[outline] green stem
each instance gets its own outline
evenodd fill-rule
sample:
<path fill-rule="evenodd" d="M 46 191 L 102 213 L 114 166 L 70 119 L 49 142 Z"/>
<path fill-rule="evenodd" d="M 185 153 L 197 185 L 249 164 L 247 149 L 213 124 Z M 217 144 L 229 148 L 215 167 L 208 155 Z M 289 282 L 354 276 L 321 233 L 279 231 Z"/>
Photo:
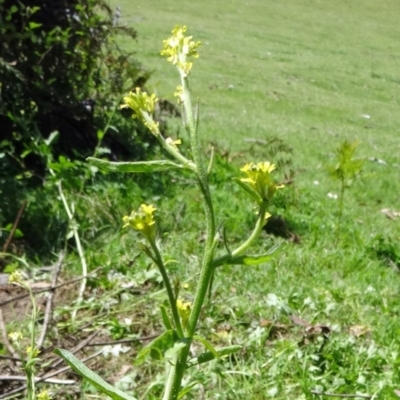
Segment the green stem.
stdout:
<path fill-rule="evenodd" d="M 249 248 L 260 234 L 265 223 L 265 219 L 267 204 L 263 202 L 260 207 L 259 215 L 254 229 L 253 231 L 246 241 L 241 245 L 230 253 L 220 257 L 214 260 L 212 264 L 213 268 L 224 264 L 231 259 L 241 254 Z"/>
<path fill-rule="evenodd" d="M 196 171 L 196 166 L 193 162 L 189 160 L 178 151 L 180 150 L 175 149 L 172 145 L 168 144 L 164 138 L 160 135 L 157 138 L 162 147 L 186 167 L 190 168 L 191 170 Z"/>
<path fill-rule="evenodd" d="M 171 155 L 183 164 L 184 166 L 196 171 L 196 166 L 192 161 L 188 160 L 185 156 L 181 154 L 177 148 L 167 142 L 165 138 L 163 137 L 159 131 L 158 132 L 157 134 L 156 134 L 152 132 L 154 136 L 155 136 L 162 147 Z M 151 116 L 146 112 L 142 112 L 142 116 L 143 120 L 149 122 L 153 122 L 153 120 Z"/>
<path fill-rule="evenodd" d="M 155 256 L 155 261 L 158 267 L 163 279 L 166 289 L 171 308 L 172 314 L 177 332 L 179 337 L 183 339 L 184 335 L 178 311 L 176 304 L 176 299 L 174 295 L 172 287 L 164 264 L 159 250 L 156 243 L 154 239 L 150 238 L 149 241 L 150 244 Z"/>
<path fill-rule="evenodd" d="M 186 331 L 188 337 L 192 337 L 196 329 L 197 323 L 212 275 L 212 262 L 214 246 L 215 226 L 215 220 L 213 207 L 210 193 L 207 173 L 203 165 L 197 134 L 197 122 L 194 117 L 189 87 L 188 78 L 181 74 L 181 80 L 183 91 L 183 98 L 185 115 L 190 137 L 192 155 L 197 168 L 198 181 L 199 187 L 203 197 L 206 221 L 206 238 L 205 249 L 201 266 L 201 270 L 198 284 L 193 304 Z"/>
<path fill-rule="evenodd" d="M 37 308 L 36 301 L 31 289 L 27 284 L 26 288 L 27 288 L 32 306 L 31 321 L 30 344 L 31 350 L 28 356 L 27 363 L 29 363 L 29 367 L 26 367 L 26 372 L 28 391 L 29 400 L 33 400 L 36 399 L 35 379 L 34 372 L 34 364 L 30 364 L 30 362 L 34 353 L 36 346 L 35 340 L 36 332 Z"/>
<path fill-rule="evenodd" d="M 77 228 L 74 223 L 71 227 L 74 237 L 81 264 L 82 268 L 82 274 L 83 278 L 80 287 L 78 295 L 77 304 L 80 304 L 83 298 L 84 292 L 86 287 L 87 265 L 82 245 L 81 244 L 79 233 Z M 62 187 L 61 180 L 57 184 L 59 192 L 61 198 L 65 209 L 68 216 L 69 222 L 73 221 L 73 214 L 70 208 L 63 192 Z M 71 315 L 71 319 L 74 324 L 77 311 L 77 309 L 74 309 Z M 54 175 L 51 169 L 52 174 Z"/>
<path fill-rule="evenodd" d="M 345 182 L 344 178 L 342 179 L 341 180 L 341 188 L 339 202 L 339 207 L 338 222 L 336 230 L 336 239 L 335 241 L 337 245 L 337 241 L 338 242 L 341 229 L 341 227 L 343 212 L 344 197 L 345 189 Z"/>
<path fill-rule="evenodd" d="M 210 193 L 207 173 L 203 166 L 201 154 L 197 136 L 197 122 L 194 117 L 187 77 L 181 75 L 181 81 L 183 89 L 183 100 L 187 127 L 189 134 L 193 159 L 195 164 L 199 187 L 203 198 L 206 222 L 206 239 L 205 248 L 201 265 L 200 275 L 190 315 L 185 333 L 186 333 L 187 343 L 176 356 L 167 380 L 163 400 L 176 400 L 181 387 L 181 383 L 185 369 L 192 339 L 195 332 L 201 311 L 207 292 L 213 271 L 213 267 L 212 262 L 215 245 L 214 239 L 215 235 L 215 220 L 213 207 Z"/>

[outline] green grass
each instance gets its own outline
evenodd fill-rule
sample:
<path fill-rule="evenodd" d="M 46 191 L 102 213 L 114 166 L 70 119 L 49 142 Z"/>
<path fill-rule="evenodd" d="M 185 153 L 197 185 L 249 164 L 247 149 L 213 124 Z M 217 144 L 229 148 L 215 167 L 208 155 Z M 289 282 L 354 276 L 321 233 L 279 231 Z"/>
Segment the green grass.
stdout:
<path fill-rule="evenodd" d="M 203 333 L 210 338 L 210 332 L 227 331 L 228 342 L 244 344 L 245 350 L 236 359 L 211 365 L 193 374 L 204 384 L 205 399 L 265 398 L 290 399 L 318 399 L 309 392 L 313 389 L 339 393 L 368 393 L 380 399 L 397 398 L 393 391 L 398 383 L 400 312 L 397 300 L 400 289 L 400 278 L 393 265 L 400 237 L 398 221 L 388 219 L 379 210 L 399 208 L 398 113 L 399 80 L 397 73 L 400 46 L 396 38 L 400 32 L 397 17 L 400 6 L 395 2 L 325 2 L 292 0 L 283 2 L 232 1 L 223 5 L 210 1 L 199 2 L 161 1 L 157 3 L 118 1 L 122 8 L 122 22 L 132 24 L 139 32 L 139 41 L 134 46 L 138 58 L 154 70 L 150 86 L 161 96 L 171 100 L 177 81 L 176 71 L 159 56 L 162 41 L 176 23 L 188 25 L 190 34 L 203 43 L 191 77 L 193 95 L 199 96 L 201 114 L 200 131 L 205 144 L 211 141 L 227 151 L 237 165 L 248 159 L 258 161 L 268 156 L 268 149 L 257 148 L 257 159 L 251 158 L 246 138 L 266 139 L 277 136 L 292 148 L 295 173 L 294 204 L 286 196 L 273 211 L 285 217 L 302 240 L 300 245 L 288 244 L 271 264 L 254 268 L 224 267 L 218 274 L 213 305 Z M 363 177 L 346 193 L 344 219 L 341 235 L 336 239 L 338 203 L 326 196 L 328 192 L 338 193 L 340 187 L 327 176 L 326 165 L 334 162 L 334 151 L 343 140 L 352 140 L 361 139 L 358 155 L 366 158 Z M 250 230 L 251 207 L 228 180 L 217 185 L 217 208 L 227 221 L 230 235 L 236 239 Z M 187 214 L 178 229 L 169 233 L 165 246 L 174 248 L 174 256 L 181 261 L 180 275 L 191 277 L 196 268 L 185 266 L 194 246 L 189 241 L 175 249 L 174 240 L 187 232 L 187 226 L 197 227 L 195 216 L 199 210 L 193 206 L 189 196 Z M 314 324 L 325 324 L 332 329 L 322 349 L 323 335 L 307 340 L 304 328 L 293 325 L 289 317 L 293 313 Z M 169 213 L 180 209 L 175 198 L 165 201 Z M 283 326 L 280 331 L 262 323 L 264 319 Z M 259 243 L 261 249 L 270 243 L 264 237 Z M 368 158 L 382 159 L 388 164 L 378 164 Z M 355 336 L 357 329 L 365 330 L 365 335 Z M 225 169 L 220 167 L 215 174 L 225 175 Z M 382 257 L 381 246 L 387 251 L 388 257 Z"/>
<path fill-rule="evenodd" d="M 254 217 L 252 205 L 230 179 L 245 161 L 261 161 L 269 157 L 270 149 L 261 145 L 254 149 L 244 138 L 263 139 L 278 137 L 293 149 L 294 184 L 283 191 L 270 211 L 285 217 L 291 230 L 300 237 L 302 243 L 296 244 L 264 235 L 254 250 L 254 254 L 280 240 L 286 244 L 272 262 L 258 267 L 224 267 L 218 270 L 211 304 L 200 324 L 200 332 L 217 346 L 227 343 L 244 345 L 243 351 L 230 359 L 213 362 L 200 369 L 192 369 L 188 375 L 200 383 L 187 399 L 328 399 L 310 392 L 363 393 L 381 400 L 398 398 L 392 390 L 400 388 L 400 274 L 400 219 L 389 219 L 380 211 L 385 208 L 399 211 L 400 171 L 398 129 L 400 35 L 399 2 L 286 0 L 281 2 L 233 1 L 228 2 L 138 1 L 119 0 L 122 10 L 122 22 L 134 26 L 139 32 L 138 43 L 120 42 L 124 47 L 134 49 L 137 58 L 154 71 L 149 87 L 171 102 L 178 79 L 176 70 L 158 55 L 163 42 L 175 24 L 186 24 L 194 38 L 203 42 L 191 76 L 192 95 L 200 98 L 200 133 L 206 150 L 210 141 L 232 162 L 230 166 L 219 155 L 212 178 L 215 205 L 219 219 L 227 228 L 229 240 L 235 243 L 250 233 Z M 111 186 L 90 194 L 80 213 L 86 218 L 83 233 L 90 269 L 100 265 L 123 274 L 121 280 L 104 279 L 100 285 L 108 290 L 107 297 L 96 297 L 81 318 L 83 324 L 93 310 L 109 310 L 109 319 L 96 319 L 94 326 L 125 335 L 161 332 L 157 305 L 166 299 L 153 265 L 138 250 L 136 238 L 130 234 L 119 234 L 120 218 L 143 201 L 155 202 L 158 208 L 164 256 L 171 261 L 170 268 L 180 280 L 189 282 L 188 298 L 194 290 L 203 230 L 202 210 L 193 179 L 189 176 L 163 177 L 164 185 L 153 191 L 155 183 L 140 179 L 141 193 L 135 182 Z M 339 193 L 339 184 L 329 178 L 326 165 L 334 163 L 334 152 L 341 141 L 361 139 L 356 155 L 366 158 L 363 174 L 346 193 L 341 233 L 337 233 L 338 201 L 327 197 L 328 192 Z M 131 390 L 141 395 L 150 381 L 157 382 L 145 399 L 159 398 L 164 364 L 149 363 L 131 368 Z M 112 360 L 99 373 L 110 378 L 132 359 L 125 356 Z M 140 295 L 117 291 L 122 283 L 130 282 L 141 291 Z M 292 322 L 293 314 L 314 325 L 308 329 Z M 185 134 L 178 121 L 170 120 L 171 132 L 178 130 L 185 142 Z M 123 317 L 134 317 L 132 332 L 123 328 Z M 327 337 L 320 333 L 320 325 L 330 327 Z M 381 164 L 369 158 L 385 160 Z M 129 355 L 136 355 L 139 345 Z"/>

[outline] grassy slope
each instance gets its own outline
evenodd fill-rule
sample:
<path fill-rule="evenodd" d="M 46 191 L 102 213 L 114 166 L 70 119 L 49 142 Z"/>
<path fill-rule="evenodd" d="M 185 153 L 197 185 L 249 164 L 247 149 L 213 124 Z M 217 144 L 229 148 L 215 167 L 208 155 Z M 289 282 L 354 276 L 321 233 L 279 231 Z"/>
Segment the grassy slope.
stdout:
<path fill-rule="evenodd" d="M 296 204 L 276 211 L 289 217 L 303 241 L 300 246 L 288 245 L 276 260 L 268 265 L 248 270 L 231 267 L 221 270 L 220 277 L 230 277 L 227 287 L 217 282 L 215 302 L 204 331 L 208 337 L 211 330 L 227 333 L 225 340 L 244 344 L 247 348 L 236 361 L 228 362 L 222 370 L 227 372 L 222 380 L 220 364 L 213 364 L 193 373 L 206 386 L 206 399 L 260 399 L 274 397 L 281 399 L 312 399 L 311 389 L 348 393 L 378 393 L 378 399 L 395 399 L 393 391 L 399 381 L 400 347 L 399 297 L 400 275 L 373 256 L 374 238 L 378 233 L 399 243 L 399 222 L 387 219 L 379 210 L 383 208 L 399 209 L 400 182 L 399 178 L 398 92 L 400 80 L 397 69 L 400 51 L 398 15 L 400 6 L 395 0 L 386 2 L 289 0 L 280 2 L 239 1 L 217 2 L 206 0 L 201 2 L 127 0 L 118 2 L 122 8 L 122 22 L 131 24 L 139 31 L 138 58 L 154 69 L 152 82 L 159 95 L 170 99 L 178 80 L 175 70 L 159 57 L 160 44 L 177 22 L 187 24 L 195 39 L 202 41 L 201 57 L 195 64 L 192 77 L 192 92 L 201 98 L 201 132 L 205 142 L 211 140 L 232 152 L 246 148 L 243 138 L 263 138 L 275 134 L 294 148 L 294 161 L 298 175 L 296 179 Z M 338 243 L 334 237 L 337 203 L 326 196 L 328 191 L 337 192 L 337 185 L 328 179 L 324 168 L 341 140 L 362 139 L 359 155 L 384 159 L 389 165 L 367 162 L 365 177 L 354 185 L 347 196 L 342 235 Z M 202 223 L 193 218 L 197 209 L 194 194 L 188 189 L 186 218 L 165 241 L 165 251 L 186 267 L 180 270 L 181 276 L 191 277 L 197 235 L 185 232 L 185 221 L 200 229 Z M 251 208 L 239 193 L 231 203 L 225 200 L 235 189 L 228 183 L 220 185 L 216 200 L 223 214 L 235 218 L 232 235 L 240 237 L 248 228 L 246 222 Z M 290 314 L 296 314 L 313 323 L 328 324 L 334 330 L 322 351 L 322 335 L 304 342 L 302 327 L 290 327 Z M 160 208 L 165 218 L 179 211 L 182 198 L 160 200 Z M 173 244 L 183 230 L 193 242 Z M 275 321 L 284 327 L 271 329 L 267 321 Z M 367 332 L 358 337 L 356 329 Z"/>

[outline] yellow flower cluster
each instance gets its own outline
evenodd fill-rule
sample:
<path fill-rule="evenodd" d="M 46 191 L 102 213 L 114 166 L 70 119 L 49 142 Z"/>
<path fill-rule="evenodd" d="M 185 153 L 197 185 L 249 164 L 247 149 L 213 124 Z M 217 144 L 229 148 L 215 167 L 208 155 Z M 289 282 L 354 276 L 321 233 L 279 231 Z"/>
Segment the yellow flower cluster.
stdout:
<path fill-rule="evenodd" d="M 153 205 L 142 204 L 137 211 L 132 211 L 131 215 L 122 217 L 125 223 L 124 228 L 129 227 L 140 232 L 145 235 L 148 239 L 154 238 L 155 232 L 155 222 L 153 214 L 156 209 Z"/>
<path fill-rule="evenodd" d="M 12 284 L 10 283 L 22 284 L 23 282 L 23 277 L 20 271 L 14 271 L 9 277 L 9 283 Z"/>
<path fill-rule="evenodd" d="M 177 99 L 178 104 L 182 104 L 184 100 L 184 98 L 183 87 L 179 85 L 178 87 L 177 85 L 176 92 L 175 90 L 174 95 Z"/>
<path fill-rule="evenodd" d="M 45 390 L 41 392 L 37 395 L 37 399 L 40 400 L 51 400 L 52 398 L 49 394 L 47 390 Z"/>
<path fill-rule="evenodd" d="M 269 202 L 275 194 L 276 190 L 284 187 L 284 185 L 276 185 L 271 176 L 271 172 L 275 170 L 276 166 L 269 162 L 260 162 L 256 164 L 252 162 L 250 162 L 240 169 L 245 173 L 246 177 L 239 180 L 245 184 L 252 193 L 257 197 L 259 202 Z"/>
<path fill-rule="evenodd" d="M 131 117 L 140 119 L 149 130 L 155 135 L 159 135 L 159 126 L 158 122 L 154 122 L 153 115 L 155 109 L 155 105 L 158 100 L 155 94 L 148 95 L 146 92 L 142 92 L 140 88 L 136 87 L 135 92 L 131 92 L 123 98 L 124 103 L 120 108 L 129 108 L 133 110 L 135 114 Z"/>
<path fill-rule="evenodd" d="M 18 331 L 16 332 L 12 332 L 8 334 L 9 339 L 13 342 L 19 342 L 23 337 L 22 333 Z"/>
<path fill-rule="evenodd" d="M 37 357 L 37 356 L 40 352 L 41 351 L 37 348 L 33 348 L 30 346 L 29 345 L 26 349 L 26 352 L 28 356 L 33 358 Z"/>
<path fill-rule="evenodd" d="M 191 302 L 186 301 L 183 299 L 177 299 L 176 303 L 179 315 L 182 321 L 183 328 L 185 328 L 189 318 L 191 310 L 192 304 Z"/>
<path fill-rule="evenodd" d="M 161 55 L 166 56 L 168 61 L 177 66 L 177 67 L 184 77 L 188 76 L 191 70 L 193 63 L 187 60 L 188 57 L 199 58 L 197 51 L 201 44 L 199 41 L 195 42 L 192 40 L 193 36 L 185 36 L 185 33 L 188 27 L 176 25 L 172 32 L 172 36 L 169 38 L 163 41 L 164 48 L 161 52 Z"/>

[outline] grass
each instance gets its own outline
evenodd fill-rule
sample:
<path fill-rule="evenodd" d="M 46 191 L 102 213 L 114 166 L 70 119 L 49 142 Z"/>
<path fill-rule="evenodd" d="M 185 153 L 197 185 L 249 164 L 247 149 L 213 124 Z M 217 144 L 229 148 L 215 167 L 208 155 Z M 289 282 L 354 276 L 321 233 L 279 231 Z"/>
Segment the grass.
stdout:
<path fill-rule="evenodd" d="M 290 230 L 300 237 L 300 244 L 265 235 L 260 240 L 254 253 L 279 241 L 286 243 L 277 257 L 268 264 L 251 268 L 226 266 L 217 271 L 211 304 L 202 321 L 200 332 L 217 346 L 227 343 L 244 345 L 244 349 L 237 356 L 190 371 L 189 376 L 200 383 L 187 398 L 200 399 L 328 399 L 311 391 L 345 394 L 363 393 L 382 400 L 399 398 L 393 391 L 400 388 L 400 306 L 398 300 L 400 292 L 400 236 L 399 219 L 386 217 L 382 209 L 399 210 L 399 192 L 398 92 L 400 80 L 397 67 L 400 52 L 398 14 L 400 6 L 397 2 L 287 0 L 283 2 L 204 2 L 119 0 L 122 10 L 121 22 L 134 26 L 139 32 L 138 43 L 120 43 L 136 51 L 138 59 L 154 70 L 150 86 L 162 97 L 173 100 L 172 94 L 178 81 L 176 71 L 160 57 L 161 42 L 176 23 L 188 25 L 190 34 L 203 43 L 191 77 L 193 95 L 199 95 L 201 117 L 200 130 L 206 152 L 210 141 L 215 144 L 219 153 L 212 178 L 216 208 L 232 243 L 249 233 L 253 222 L 252 206 L 230 179 L 244 162 L 268 159 L 271 149 L 267 145 L 252 146 L 243 139 L 267 140 L 276 136 L 293 149 L 294 184 L 283 191 L 270 212 L 284 217 Z M 82 228 L 86 252 L 91 270 L 102 264 L 111 274 L 96 282 L 80 315 L 82 325 L 93 318 L 92 327 L 115 339 L 148 335 L 160 331 L 158 305 L 166 299 L 155 269 L 139 252 L 134 236 L 120 233 L 120 218 L 143 200 L 156 202 L 162 227 L 163 251 L 177 277 L 189 282 L 188 297 L 194 289 L 203 225 L 202 212 L 191 176 L 162 177 L 162 185 L 153 190 L 157 180 L 128 181 L 93 190 L 82 203 L 80 214 L 86 220 Z M 140 346 L 132 346 L 131 352 L 111 359 L 97 370 L 104 376 L 142 395 L 150 380 L 155 384 L 143 398 L 154 399 L 159 397 L 163 364 L 146 363 L 139 367 L 130 363 Z M 327 195 L 339 192 L 339 185 L 328 177 L 327 165 L 334 163 L 334 151 L 343 140 L 352 140 L 361 139 L 358 155 L 366 158 L 363 174 L 346 193 L 341 233 L 336 232 L 338 202 Z M 170 120 L 170 129 L 186 139 L 178 121 Z M 83 384 L 81 398 L 95 398 L 92 390 Z M 73 398 L 71 391 L 64 390 L 62 396 Z M 77 260 L 70 254 L 69 261 L 76 266 Z M 130 373 L 119 374 L 127 364 Z M 293 315 L 309 323 L 305 327 Z M 123 318 L 132 318 L 132 324 L 127 324 Z"/>

